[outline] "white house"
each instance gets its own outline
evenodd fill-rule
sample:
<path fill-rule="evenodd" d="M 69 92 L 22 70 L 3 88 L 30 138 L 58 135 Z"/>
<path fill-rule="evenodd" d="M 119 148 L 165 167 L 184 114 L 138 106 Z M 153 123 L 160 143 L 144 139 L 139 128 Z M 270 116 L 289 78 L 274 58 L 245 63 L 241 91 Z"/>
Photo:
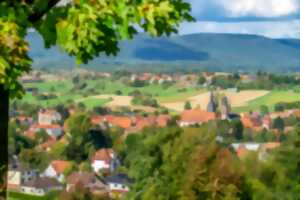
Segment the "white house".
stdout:
<path fill-rule="evenodd" d="M 53 110 L 45 110 L 43 109 L 39 111 L 38 116 L 38 123 L 41 125 L 50 125 L 58 122 L 62 120 L 62 118 L 61 116 L 57 111 Z"/>
<path fill-rule="evenodd" d="M 60 183 L 55 179 L 54 178 L 42 177 L 43 178 L 38 178 L 24 183 L 21 187 L 21 192 L 32 195 L 41 196 L 43 196 L 52 191 L 61 190 L 63 189 L 63 187 L 61 183 Z"/>
<path fill-rule="evenodd" d="M 119 162 L 116 156 L 116 155 L 112 149 L 103 149 L 105 148 L 98 150 L 94 155 L 92 159 L 92 167 L 95 173 L 98 173 L 99 171 L 110 172 L 114 171 L 115 169 L 119 164 Z"/>
<path fill-rule="evenodd" d="M 42 175 L 44 177 L 49 177 L 54 178 L 60 182 L 64 182 L 65 180 L 64 172 L 69 169 L 71 168 L 71 163 L 68 161 L 59 160 L 55 160 L 54 162 L 53 160 L 47 168 Z"/>
<path fill-rule="evenodd" d="M 128 192 L 130 189 L 129 187 L 132 182 L 127 176 L 128 175 L 122 174 L 117 174 L 115 175 L 106 177 L 105 180 L 105 181 L 108 186 L 110 191 L 110 195 L 114 197 L 115 196 L 119 196 L 123 194 Z"/>
<path fill-rule="evenodd" d="M 26 168 L 19 163 L 17 162 L 9 165 L 8 176 L 8 188 L 11 189 L 15 190 L 19 190 L 22 183 L 27 182 L 34 179 L 38 177 L 38 170 L 35 170 Z"/>

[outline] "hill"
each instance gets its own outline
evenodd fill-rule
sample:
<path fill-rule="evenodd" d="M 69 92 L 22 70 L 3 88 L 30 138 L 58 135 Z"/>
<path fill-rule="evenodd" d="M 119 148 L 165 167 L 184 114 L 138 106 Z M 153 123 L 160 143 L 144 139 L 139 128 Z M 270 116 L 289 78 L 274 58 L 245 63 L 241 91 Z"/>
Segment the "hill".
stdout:
<path fill-rule="evenodd" d="M 96 69 L 105 70 L 120 69 L 161 70 L 196 70 L 207 69 L 225 71 L 233 71 L 240 70 L 249 71 L 264 70 L 274 72 L 300 71 L 300 40 L 292 39 L 272 39 L 260 36 L 253 35 L 231 34 L 197 34 L 178 36 L 156 38 L 154 39 L 142 34 L 138 35 L 134 40 L 121 42 L 120 47 L 121 51 L 116 58 L 111 58 L 104 56 L 96 59 L 85 67 Z M 30 41 L 32 49 L 30 54 L 35 60 L 34 67 L 43 67 L 64 68 L 74 66 L 73 59 L 63 54 L 56 48 L 52 48 L 48 50 L 43 50 L 43 43 L 37 33 L 30 33 L 28 37 Z"/>

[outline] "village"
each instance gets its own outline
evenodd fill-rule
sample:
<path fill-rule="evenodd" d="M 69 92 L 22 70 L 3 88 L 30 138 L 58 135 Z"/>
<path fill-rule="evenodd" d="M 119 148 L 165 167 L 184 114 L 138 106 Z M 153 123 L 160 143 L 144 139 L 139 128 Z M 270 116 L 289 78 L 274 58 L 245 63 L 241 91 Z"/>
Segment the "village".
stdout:
<path fill-rule="evenodd" d="M 289 132 L 294 130 L 295 126 L 288 121 L 300 121 L 300 109 L 296 108 L 290 109 L 282 109 L 278 111 L 263 109 L 245 112 L 236 112 L 232 107 L 232 99 L 224 94 L 220 95 L 216 87 L 209 87 L 209 97 L 205 105 L 193 105 L 190 101 L 185 101 L 182 110 L 175 112 L 166 108 L 156 111 L 133 111 L 129 109 L 116 110 L 111 108 L 91 111 L 85 111 L 80 106 L 72 104 L 61 109 L 57 107 L 40 107 L 32 117 L 18 108 L 11 113 L 11 121 L 24 128 L 19 135 L 33 141 L 37 141 L 33 148 L 40 152 L 50 153 L 60 145 L 65 147 L 71 145 L 72 131 L 69 127 L 68 120 L 79 113 L 86 112 L 89 122 L 88 132 L 93 132 L 106 135 L 111 133 L 107 130 L 116 129 L 119 133 L 118 140 L 125 141 L 128 136 L 138 134 L 148 128 L 163 128 L 173 125 L 183 129 L 187 127 L 199 127 L 205 124 L 216 124 L 217 127 L 227 123 L 229 127 L 223 131 L 220 129 L 216 139 L 219 143 L 230 141 L 229 148 L 241 159 L 252 153 L 256 153 L 261 161 L 268 159 L 269 152 L 279 147 Z M 93 194 L 106 196 L 113 199 L 119 198 L 129 192 L 134 180 L 121 170 L 123 163 L 118 151 L 111 146 L 104 145 L 88 156 L 85 168 L 74 168 L 74 164 L 78 165 L 75 160 L 50 159 L 47 166 L 42 170 L 30 167 L 21 161 L 18 155 L 10 155 L 10 161 L 8 177 L 8 187 L 10 191 L 31 195 L 44 196 L 53 191 L 62 191 L 73 192 L 79 184 Z M 186 87 L 192 87 L 200 81 L 202 87 L 210 86 L 215 75 L 203 73 L 201 77 L 194 75 L 185 75 L 176 79 L 174 75 L 163 74 L 155 75 L 147 72 L 139 75 L 135 74 L 130 75 L 130 81 L 135 84 L 142 84 L 146 81 L 150 84 L 163 84 L 169 82 L 176 82 L 182 84 Z M 40 76 L 34 75 L 22 78 L 25 83 L 38 83 L 43 81 Z M 256 80 L 254 75 L 241 75 L 243 82 L 247 83 Z M 103 73 L 92 76 L 100 77 L 111 77 L 111 73 Z M 227 91 L 238 93 L 236 88 L 230 87 Z M 59 78 L 47 75 L 51 80 Z M 91 76 L 87 71 L 84 76 Z"/>

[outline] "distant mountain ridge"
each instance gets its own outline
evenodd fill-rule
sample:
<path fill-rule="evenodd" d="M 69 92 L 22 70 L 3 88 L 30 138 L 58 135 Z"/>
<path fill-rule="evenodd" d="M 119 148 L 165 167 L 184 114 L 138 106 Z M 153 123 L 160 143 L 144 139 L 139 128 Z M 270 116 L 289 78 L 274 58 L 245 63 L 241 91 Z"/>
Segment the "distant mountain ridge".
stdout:
<path fill-rule="evenodd" d="M 256 35 L 226 34 L 201 33 L 197 34 L 156 38 L 151 38 L 143 34 L 138 35 L 133 41 L 121 41 L 120 46 L 121 51 L 116 58 L 109 58 L 105 56 L 97 58 L 85 67 L 94 68 L 105 70 L 117 69 L 121 67 L 130 69 L 133 66 L 140 69 L 143 67 L 153 69 L 154 66 L 170 70 L 175 69 L 191 70 L 204 69 L 215 69 L 225 71 L 230 71 L 239 70 L 248 71 L 263 70 L 275 72 L 300 71 L 300 39 L 272 39 Z M 30 33 L 28 36 L 32 49 L 30 53 L 34 60 L 34 67 L 65 68 L 74 66 L 74 60 L 61 52 L 56 48 L 52 48 L 48 50 L 44 50 L 42 41 L 37 33 Z"/>

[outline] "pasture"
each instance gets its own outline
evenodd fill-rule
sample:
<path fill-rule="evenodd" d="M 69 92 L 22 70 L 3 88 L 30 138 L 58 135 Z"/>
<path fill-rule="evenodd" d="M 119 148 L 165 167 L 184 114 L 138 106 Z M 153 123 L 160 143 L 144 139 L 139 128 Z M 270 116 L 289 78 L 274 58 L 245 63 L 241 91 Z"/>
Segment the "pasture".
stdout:
<path fill-rule="evenodd" d="M 259 109 L 261 105 L 265 105 L 269 107 L 271 111 L 272 109 L 273 111 L 275 103 L 284 102 L 291 102 L 300 101 L 300 93 L 289 90 L 288 91 L 284 90 L 275 90 L 268 93 L 268 94 L 261 97 L 253 100 L 247 103 L 247 105 L 239 107 L 236 107 L 234 110 L 238 112 L 243 112 L 253 110 L 251 111 L 257 110 Z"/>

